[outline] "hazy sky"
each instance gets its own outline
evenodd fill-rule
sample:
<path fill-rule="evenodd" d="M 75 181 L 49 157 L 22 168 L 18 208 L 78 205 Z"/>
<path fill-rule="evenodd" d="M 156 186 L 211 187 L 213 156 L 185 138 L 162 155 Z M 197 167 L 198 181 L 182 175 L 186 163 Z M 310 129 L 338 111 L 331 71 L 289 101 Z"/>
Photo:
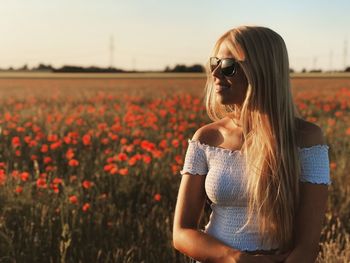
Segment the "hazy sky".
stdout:
<path fill-rule="evenodd" d="M 205 63 L 217 38 L 229 29 L 243 24 L 267 26 L 276 31 L 284 38 L 289 52 L 291 68 L 298 70 L 316 67 L 324 69 L 344 69 L 344 53 L 347 53 L 346 62 L 350 66 L 350 1 L 342 0 L 296 0 L 292 1 L 272 0 L 186 0 L 45 0 L 0 0 L 0 68 L 19 67 L 26 64 L 30 67 L 43 63 L 59 67 L 65 64 L 88 66 L 92 65 L 104 67 L 111 65 L 110 54 L 111 37 L 113 38 L 114 48 L 112 65 L 117 68 L 132 69 L 160 69 L 180 63 L 191 65 L 195 63 Z"/>

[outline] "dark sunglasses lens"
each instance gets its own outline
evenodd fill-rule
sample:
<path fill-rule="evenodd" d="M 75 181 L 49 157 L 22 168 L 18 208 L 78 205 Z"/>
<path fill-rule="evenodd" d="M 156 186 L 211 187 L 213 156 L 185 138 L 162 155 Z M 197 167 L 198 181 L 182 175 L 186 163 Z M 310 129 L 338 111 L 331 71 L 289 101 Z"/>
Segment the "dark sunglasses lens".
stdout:
<path fill-rule="evenodd" d="M 221 68 L 222 72 L 225 76 L 232 76 L 236 71 L 236 62 L 234 60 L 230 59 L 223 59 L 221 64 Z"/>

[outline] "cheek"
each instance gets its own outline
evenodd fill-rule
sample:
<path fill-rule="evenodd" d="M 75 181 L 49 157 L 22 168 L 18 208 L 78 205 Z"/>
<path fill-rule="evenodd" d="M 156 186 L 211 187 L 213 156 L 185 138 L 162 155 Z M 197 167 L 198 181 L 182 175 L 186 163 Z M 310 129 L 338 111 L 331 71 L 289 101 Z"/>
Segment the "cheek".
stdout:
<path fill-rule="evenodd" d="M 248 87 L 248 80 L 246 76 L 244 74 L 242 77 L 242 84 L 243 82 L 246 88 Z"/>
<path fill-rule="evenodd" d="M 238 78 L 229 82 L 231 86 L 231 91 L 237 94 L 237 93 L 241 94 L 245 94 L 248 88 L 248 84 L 246 79 L 244 78 Z"/>
<path fill-rule="evenodd" d="M 240 90 L 245 94 L 247 92 L 248 86 L 248 82 L 245 76 L 241 76 L 239 81 L 240 85 Z"/>
<path fill-rule="evenodd" d="M 248 89 L 248 84 L 246 83 L 242 83 L 242 90 L 244 93 L 245 95 Z"/>

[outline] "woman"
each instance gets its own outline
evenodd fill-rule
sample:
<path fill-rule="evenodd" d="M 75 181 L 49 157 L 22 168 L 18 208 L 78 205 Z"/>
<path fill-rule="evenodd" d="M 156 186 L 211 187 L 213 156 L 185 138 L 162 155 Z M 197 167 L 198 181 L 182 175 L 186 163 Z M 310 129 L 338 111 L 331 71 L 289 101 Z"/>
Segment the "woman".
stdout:
<path fill-rule="evenodd" d="M 208 115 L 213 122 L 198 129 L 189 143 L 185 159 L 175 212 L 173 230 L 173 244 L 176 249 L 190 257 L 201 262 L 313 262 L 317 259 L 318 247 L 326 205 L 328 184 L 330 184 L 328 150 L 322 131 L 317 125 L 301 119 L 294 104 L 290 88 L 288 55 L 284 41 L 276 32 L 264 27 L 242 26 L 229 31 L 219 38 L 214 48 L 208 67 L 206 90 L 206 106 Z M 210 199 L 212 212 L 208 223 L 203 231 L 198 228 L 206 198 Z"/>

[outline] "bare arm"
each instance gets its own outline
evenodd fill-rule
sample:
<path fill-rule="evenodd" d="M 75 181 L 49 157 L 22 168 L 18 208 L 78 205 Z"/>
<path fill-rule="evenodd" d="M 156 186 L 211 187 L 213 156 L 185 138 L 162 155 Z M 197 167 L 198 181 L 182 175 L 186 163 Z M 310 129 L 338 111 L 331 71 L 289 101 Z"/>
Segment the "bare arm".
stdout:
<path fill-rule="evenodd" d="M 223 258 L 234 252 L 232 249 L 218 240 L 198 230 L 197 230 L 203 210 L 205 202 L 205 192 L 204 188 L 205 176 L 186 174 L 184 174 L 180 184 L 174 219 L 173 232 L 173 244 L 176 249 L 185 254 L 197 260 L 204 262 L 219 262 L 220 258 Z"/>
<path fill-rule="evenodd" d="M 295 240 L 295 245 L 293 250 L 285 262 L 288 263 L 304 263 L 312 263 L 316 260 L 319 250 L 319 244 L 320 236 L 323 224 L 324 216 L 326 209 L 326 205 L 328 194 L 328 186 L 308 183 L 300 183 L 300 205 L 296 219 Z"/>
<path fill-rule="evenodd" d="M 173 246 L 182 253 L 201 262 L 224 262 L 224 258 L 234 257 L 240 251 L 235 251 L 217 239 L 197 229 L 203 213 L 206 198 L 205 187 L 205 175 L 194 175 L 187 173 L 182 175 L 182 179 L 180 184 L 175 211 L 173 226 Z M 197 130 L 192 139 L 200 141 L 209 144 L 215 136 L 215 130 L 208 128 L 208 126 L 203 126 Z"/>
<path fill-rule="evenodd" d="M 300 205 L 296 217 L 294 249 L 285 262 L 290 263 L 298 262 L 299 263 L 312 263 L 316 260 L 319 250 L 319 242 L 325 214 L 328 196 L 328 186 L 325 184 L 318 184 L 306 183 L 300 182 Z M 313 145 L 325 144 L 325 140 L 321 129 L 315 125 L 311 125 L 309 130 L 304 136 L 304 143 L 307 148 Z"/>

